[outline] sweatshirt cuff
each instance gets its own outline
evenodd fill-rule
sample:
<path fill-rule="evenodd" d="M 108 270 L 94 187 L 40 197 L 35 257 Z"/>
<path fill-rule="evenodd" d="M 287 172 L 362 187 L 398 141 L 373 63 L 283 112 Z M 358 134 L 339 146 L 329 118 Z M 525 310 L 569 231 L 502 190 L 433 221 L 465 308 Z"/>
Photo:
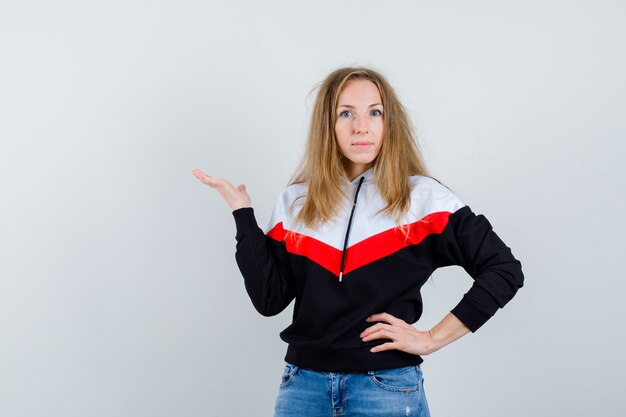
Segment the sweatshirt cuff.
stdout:
<path fill-rule="evenodd" d="M 461 322 L 469 328 L 471 332 L 475 332 L 496 313 L 499 307 L 493 298 L 484 290 L 478 286 L 474 285 L 463 297 L 459 303 L 451 311 Z"/>
<path fill-rule="evenodd" d="M 252 207 L 243 207 L 232 211 L 236 226 L 236 239 L 239 239 L 239 237 L 254 230 L 259 229 L 256 219 L 254 215 L 254 211 Z"/>

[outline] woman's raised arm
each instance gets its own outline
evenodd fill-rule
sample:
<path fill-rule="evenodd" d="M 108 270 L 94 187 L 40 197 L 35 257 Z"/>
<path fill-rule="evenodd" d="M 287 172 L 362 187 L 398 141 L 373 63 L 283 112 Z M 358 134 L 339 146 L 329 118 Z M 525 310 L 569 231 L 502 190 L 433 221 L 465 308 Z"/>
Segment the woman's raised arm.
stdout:
<path fill-rule="evenodd" d="M 254 306 L 261 315 L 270 316 L 278 314 L 288 306 L 295 296 L 295 286 L 293 272 L 289 263 L 284 243 L 276 241 L 265 234 L 258 226 L 251 203 L 244 184 L 235 187 L 225 179 L 208 176 L 198 169 L 194 169 L 192 173 L 202 182 L 217 189 L 232 209 L 232 213 L 236 226 L 236 247 L 235 258 L 244 280 L 246 290 Z"/>

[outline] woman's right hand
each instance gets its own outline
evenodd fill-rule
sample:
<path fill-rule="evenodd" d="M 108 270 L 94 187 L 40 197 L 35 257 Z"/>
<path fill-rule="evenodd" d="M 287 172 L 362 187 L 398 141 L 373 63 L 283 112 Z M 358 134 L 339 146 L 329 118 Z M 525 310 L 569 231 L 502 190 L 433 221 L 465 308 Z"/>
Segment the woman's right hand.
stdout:
<path fill-rule="evenodd" d="M 204 173 L 199 169 L 193 169 L 192 172 L 194 176 L 207 185 L 218 190 L 218 191 L 230 206 L 233 211 L 243 207 L 251 207 L 251 200 L 247 192 L 244 184 L 235 187 L 227 180 L 223 178 L 217 178 L 209 176 Z"/>

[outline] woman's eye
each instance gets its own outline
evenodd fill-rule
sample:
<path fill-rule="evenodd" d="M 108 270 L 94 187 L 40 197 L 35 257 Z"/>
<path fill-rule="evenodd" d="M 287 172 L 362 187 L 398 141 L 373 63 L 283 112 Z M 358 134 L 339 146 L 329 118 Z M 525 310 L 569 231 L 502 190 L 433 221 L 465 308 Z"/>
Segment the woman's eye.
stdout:
<path fill-rule="evenodd" d="M 382 116 L 382 112 L 381 111 L 376 109 L 377 110 L 373 110 L 371 114 L 374 116 Z"/>
<path fill-rule="evenodd" d="M 348 110 L 340 112 L 339 116 L 342 117 L 350 117 L 351 115 L 351 114 Z"/>

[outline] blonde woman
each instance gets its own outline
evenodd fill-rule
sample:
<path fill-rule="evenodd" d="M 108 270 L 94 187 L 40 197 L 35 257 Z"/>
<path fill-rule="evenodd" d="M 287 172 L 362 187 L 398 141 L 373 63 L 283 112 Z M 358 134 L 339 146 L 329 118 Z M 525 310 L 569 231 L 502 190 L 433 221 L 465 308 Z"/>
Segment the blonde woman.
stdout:
<path fill-rule="evenodd" d="M 452 192 L 428 174 L 405 111 L 391 86 L 381 74 L 368 68 L 342 68 L 330 73 L 320 86 L 314 106 L 305 154 L 299 168 L 278 198 L 266 231 L 259 229 L 245 185 L 234 186 L 226 180 L 211 177 L 196 169 L 192 172 L 202 182 L 217 189 L 231 207 L 236 225 L 236 259 L 251 301 L 260 314 L 270 316 L 280 313 L 295 299 L 293 323 L 279 334 L 288 345 L 284 370 L 275 407 L 275 416 L 430 416 L 421 367 L 422 357 L 433 353 L 470 332 L 475 332 L 514 296 L 524 279 L 520 264 L 483 215 L 477 215 Z M 420 330 L 412 326 L 422 315 L 421 287 L 437 267 L 461 265 L 474 281 L 472 287 L 441 321 L 431 329 Z"/>

